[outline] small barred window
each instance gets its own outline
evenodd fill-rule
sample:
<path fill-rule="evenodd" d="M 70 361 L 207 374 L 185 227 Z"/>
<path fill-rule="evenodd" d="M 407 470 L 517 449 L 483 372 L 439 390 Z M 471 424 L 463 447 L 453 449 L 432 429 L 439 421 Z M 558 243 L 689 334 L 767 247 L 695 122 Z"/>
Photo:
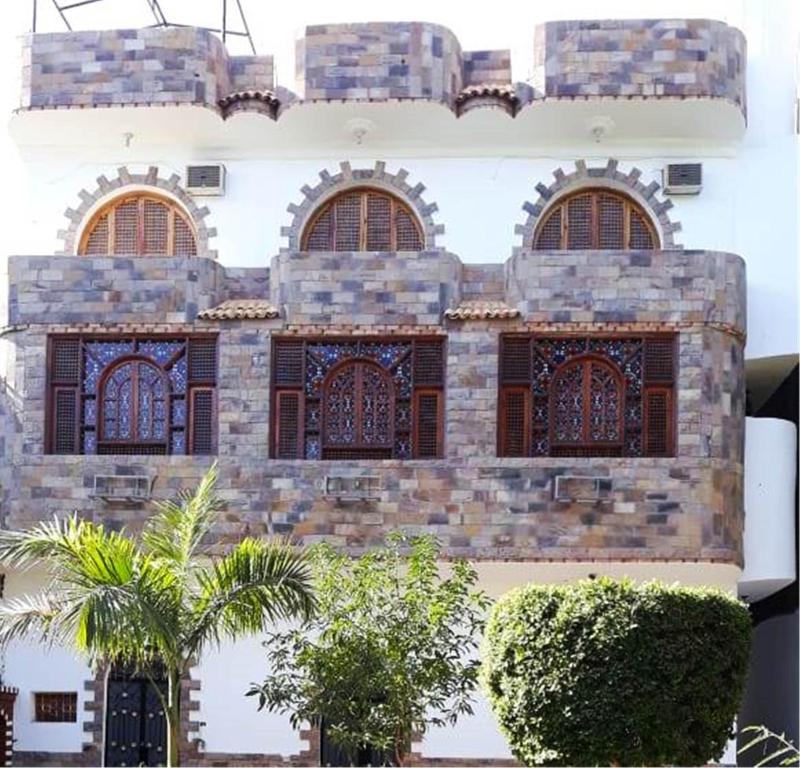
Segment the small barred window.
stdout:
<path fill-rule="evenodd" d="M 309 251 L 419 251 L 424 249 L 422 231 L 417 219 L 408 206 L 393 195 L 374 189 L 351 189 L 341 193 L 324 203 L 314 215 L 302 237 L 302 250 Z"/>
<path fill-rule="evenodd" d="M 186 214 L 173 201 L 148 193 L 137 193 L 117 198 L 97 212 L 84 231 L 79 249 L 79 255 L 192 256 L 197 254 L 196 233 Z"/>
<path fill-rule="evenodd" d="M 35 708 L 35 722 L 77 722 L 77 692 L 38 692 L 34 694 Z"/>
<path fill-rule="evenodd" d="M 658 238 L 649 217 L 635 202 L 625 195 L 603 188 L 581 190 L 559 200 L 545 212 L 537 228 L 534 238 L 534 249 L 539 250 L 574 250 L 581 249 L 604 250 L 651 250 L 658 247 Z"/>
<path fill-rule="evenodd" d="M 304 340 L 278 338 L 273 341 L 272 456 L 281 459 L 401 459 L 441 457 L 443 452 L 444 339 L 438 338 L 412 339 L 333 339 Z"/>
<path fill-rule="evenodd" d="M 674 401 L 676 336 L 663 334 L 639 337 L 631 336 L 600 337 L 510 335 L 500 338 L 500 386 L 498 428 L 498 454 L 505 457 L 546 456 L 671 456 L 674 451 Z"/>
<path fill-rule="evenodd" d="M 123 454 L 132 455 L 213 454 L 216 449 L 216 397 L 217 359 L 216 338 L 211 336 L 163 337 L 54 336 L 49 339 L 47 442 L 49 452 L 60 454 Z"/>

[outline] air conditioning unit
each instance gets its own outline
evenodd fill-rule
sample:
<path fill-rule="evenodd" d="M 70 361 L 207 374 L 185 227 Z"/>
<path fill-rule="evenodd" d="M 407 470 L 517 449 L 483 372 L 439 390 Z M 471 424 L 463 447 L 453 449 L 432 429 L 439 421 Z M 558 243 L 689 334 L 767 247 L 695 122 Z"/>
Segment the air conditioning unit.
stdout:
<path fill-rule="evenodd" d="M 665 193 L 673 195 L 683 195 L 698 194 L 702 188 L 702 163 L 675 163 L 666 165 L 663 171 L 663 185 Z"/>
<path fill-rule="evenodd" d="M 324 481 L 324 492 L 326 496 L 331 496 L 341 500 L 364 500 L 371 499 L 376 500 L 380 498 L 381 486 L 381 480 L 379 476 L 364 475 L 360 476 L 325 476 Z"/>
<path fill-rule="evenodd" d="M 150 499 L 153 481 L 155 479 L 148 476 L 130 475 L 95 475 L 92 496 L 108 501 L 142 502 Z"/>
<path fill-rule="evenodd" d="M 555 477 L 554 492 L 554 499 L 558 501 L 579 502 L 593 502 L 597 503 L 610 500 L 612 488 L 612 479 L 607 477 L 589 476 L 561 475 Z"/>
<path fill-rule="evenodd" d="M 190 165 L 186 167 L 186 181 L 185 188 L 188 193 L 198 196 L 219 196 L 224 194 L 225 186 L 225 166 L 221 164 L 212 164 L 208 165 Z"/>

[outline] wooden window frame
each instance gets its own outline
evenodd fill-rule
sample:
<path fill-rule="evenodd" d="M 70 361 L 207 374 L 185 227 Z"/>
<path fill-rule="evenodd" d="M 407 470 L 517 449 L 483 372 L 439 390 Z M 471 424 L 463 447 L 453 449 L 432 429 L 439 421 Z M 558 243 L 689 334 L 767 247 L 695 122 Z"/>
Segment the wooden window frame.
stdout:
<path fill-rule="evenodd" d="M 213 333 L 173 334 L 92 334 L 67 333 L 49 335 L 47 342 L 47 393 L 45 405 L 45 450 L 46 454 L 72 455 L 215 455 L 218 448 L 218 424 L 217 403 L 219 380 L 219 336 Z M 141 361 L 154 366 L 163 375 L 184 356 L 186 360 L 185 393 L 174 393 L 168 380 L 166 402 L 166 439 L 141 440 L 104 440 L 102 407 L 104 387 L 109 375 L 120 365 L 130 361 Z M 94 394 L 85 392 L 85 345 L 94 342 L 118 342 L 133 341 L 136 350 L 130 354 L 121 355 L 105 365 L 97 378 Z M 76 418 L 73 450 L 69 451 L 57 451 L 56 432 L 56 399 L 58 392 L 73 391 L 76 402 Z M 212 450 L 195 453 L 193 449 L 195 425 L 194 394 L 199 391 L 212 391 L 211 436 Z M 77 340 L 78 375 L 76 380 L 68 382 L 56 380 L 54 370 L 55 349 L 58 341 Z M 213 378 L 191 376 L 189 360 L 193 342 L 212 341 L 215 346 L 215 361 Z M 160 364 L 137 352 L 139 345 L 148 342 L 175 342 L 184 345 L 170 360 Z M 173 404 L 178 401 L 184 402 L 184 421 L 182 425 L 173 423 Z M 92 399 L 95 403 L 95 420 L 93 426 L 85 421 L 85 402 Z M 183 451 L 172 451 L 173 432 L 183 433 Z M 85 451 L 85 440 L 87 433 L 93 435 L 96 447 L 94 451 Z"/>
<path fill-rule="evenodd" d="M 390 246 L 387 251 L 397 251 L 397 211 L 403 211 L 408 215 L 415 226 L 421 247 L 419 250 L 424 250 L 425 246 L 424 230 L 417 215 L 410 206 L 394 194 L 381 188 L 360 186 L 342 190 L 324 201 L 315 211 L 303 230 L 301 241 L 301 251 L 308 251 L 308 242 L 316 225 L 321 217 L 330 211 L 333 219 L 331 230 L 330 247 L 326 249 L 313 249 L 317 252 L 348 252 L 337 248 L 335 205 L 341 198 L 354 194 L 360 195 L 359 240 L 357 251 L 362 252 L 367 251 L 368 229 L 368 196 L 373 195 L 387 198 L 390 202 Z"/>
<path fill-rule="evenodd" d="M 308 395 L 306 389 L 306 373 L 307 347 L 316 344 L 392 343 L 397 342 L 411 345 L 410 362 L 412 381 L 410 395 L 407 400 L 410 408 L 410 425 L 399 434 L 408 434 L 411 440 L 412 454 L 408 460 L 426 460 L 443 458 L 445 439 L 444 426 L 446 363 L 446 338 L 440 335 L 410 336 L 381 335 L 375 336 L 313 336 L 303 337 L 278 335 L 272 337 L 271 355 L 270 434 L 270 458 L 282 460 L 325 461 L 350 460 L 333 456 L 323 456 L 324 451 L 333 452 L 339 448 L 324 445 L 324 429 L 323 394 L 318 399 Z M 416 406 L 420 395 L 436 393 L 438 397 L 437 409 L 436 442 L 436 457 L 418 455 L 417 439 L 419 427 Z M 280 455 L 280 416 L 278 404 L 279 398 L 287 393 L 295 393 L 299 399 L 298 408 L 298 423 L 291 430 L 296 430 L 297 456 L 289 457 Z M 414 368 L 416 345 L 427 343 L 440 344 L 442 367 L 440 384 L 434 384 L 429 381 L 414 383 Z M 302 344 L 301 368 L 294 383 L 278 382 L 279 374 L 276 364 L 277 349 L 281 345 Z M 359 363 L 376 364 L 374 360 L 359 356 L 352 356 L 333 365 L 325 372 L 324 382 L 328 382 L 334 374 L 348 364 Z M 320 423 L 318 428 L 311 430 L 306 423 L 306 414 L 312 402 L 319 406 Z M 306 458 L 308 437 L 313 434 L 318 437 L 320 445 L 320 458 Z M 374 456 L 375 460 L 400 460 L 393 447 L 387 456 Z M 394 393 L 392 408 L 392 419 L 396 421 L 397 402 L 406 401 Z M 354 446 L 352 451 L 359 452 L 359 446 Z M 398 431 L 395 425 L 393 431 L 396 437 Z"/>
<path fill-rule="evenodd" d="M 108 217 L 107 255 L 170 257 L 175 256 L 175 226 L 176 218 L 181 219 L 191 232 L 194 242 L 194 254 L 186 255 L 197 255 L 198 247 L 198 237 L 196 228 L 191 219 L 178 203 L 168 197 L 147 191 L 137 191 L 118 196 L 101 207 L 94 213 L 83 230 L 79 242 L 78 255 L 86 255 L 89 240 L 100 221 L 104 216 Z M 155 202 L 166 206 L 168 210 L 167 237 L 167 253 L 148 253 L 145 249 L 145 201 Z M 133 200 L 137 201 L 137 220 L 136 249 L 135 253 L 117 254 L 115 250 L 115 221 L 116 211 L 120 206 Z"/>
<path fill-rule="evenodd" d="M 651 250 L 660 249 L 660 238 L 651 218 L 644 208 L 628 195 L 617 190 L 599 186 L 601 187 L 585 187 L 558 198 L 556 202 L 545 210 L 538 223 L 533 237 L 532 246 L 534 250 L 609 250 L 600 247 L 600 236 L 601 232 L 599 208 L 600 195 L 615 198 L 623 203 L 623 245 L 621 249 L 610 250 L 630 250 L 631 220 L 633 213 L 638 214 L 644 222 L 653 243 Z M 592 244 L 587 248 L 569 248 L 569 220 L 568 207 L 571 200 L 587 195 L 591 197 L 590 227 Z M 540 248 L 539 241 L 543 231 L 552 216 L 559 212 L 561 217 L 559 249 Z"/>
<path fill-rule="evenodd" d="M 77 692 L 69 691 L 64 692 L 56 691 L 48 691 L 42 692 L 36 691 L 34 695 L 34 721 L 40 723 L 56 723 L 77 722 Z"/>
<path fill-rule="evenodd" d="M 667 458 L 676 456 L 678 364 L 679 336 L 672 332 L 576 334 L 557 333 L 510 333 L 500 335 L 498 359 L 497 457 L 519 457 L 509 454 L 505 406 L 507 394 L 524 393 L 525 419 L 516 438 L 524 447 L 524 455 L 533 458 L 546 456 L 563 458 L 576 457 Z M 553 426 L 554 389 L 560 371 L 582 359 L 586 362 L 595 358 L 610 367 L 619 380 L 621 437 L 619 443 L 609 441 L 553 442 Z M 614 361 L 602 354 L 596 354 L 589 350 L 590 343 L 595 341 L 640 342 L 638 388 L 629 391 L 626 377 Z M 543 394 L 534 378 L 534 364 L 537 342 L 562 342 L 575 341 L 586 344 L 586 350 L 573 353 L 560 364 L 552 368 Z M 665 433 L 667 450 L 660 452 L 648 451 L 650 429 L 655 427 L 650 421 L 648 402 L 651 394 L 663 394 L 667 399 Z M 522 351 L 527 356 L 529 369 L 525 380 L 519 375 L 509 376 L 504 370 L 504 345 L 507 340 L 515 343 L 517 355 Z M 658 374 L 648 373 L 646 362 L 650 349 L 670 353 L 672 361 L 671 371 L 660 368 Z M 547 409 L 546 433 L 536 428 L 534 414 L 537 407 Z M 640 422 L 629 421 L 629 395 L 639 401 Z M 546 435 L 547 453 L 536 452 L 536 435 Z M 639 437 L 639 453 L 628 446 L 628 439 L 631 434 Z M 584 396 L 584 408 L 590 407 Z M 518 342 L 528 342 L 527 349 Z M 654 342 L 652 347 L 648 347 L 648 342 Z"/>

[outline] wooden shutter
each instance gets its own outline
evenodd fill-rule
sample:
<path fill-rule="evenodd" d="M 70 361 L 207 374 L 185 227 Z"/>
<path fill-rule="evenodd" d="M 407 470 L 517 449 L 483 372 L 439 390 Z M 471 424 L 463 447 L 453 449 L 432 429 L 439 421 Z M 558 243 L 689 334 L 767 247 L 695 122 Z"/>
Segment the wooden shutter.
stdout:
<path fill-rule="evenodd" d="M 169 253 L 170 215 L 170 209 L 162 202 L 150 199 L 142 199 L 142 228 L 143 246 L 142 251 L 143 255 L 165 255 Z"/>
<path fill-rule="evenodd" d="M 51 339 L 51 361 L 50 374 L 52 383 L 78 385 L 80 378 L 80 340 L 76 338 L 63 338 L 61 339 Z"/>
<path fill-rule="evenodd" d="M 500 364 L 500 379 L 502 383 L 529 383 L 531 379 L 531 340 L 527 337 L 505 337 L 501 339 Z"/>
<path fill-rule="evenodd" d="M 414 216 L 401 205 L 397 205 L 395 217 L 396 239 L 396 249 L 399 251 L 419 251 L 423 250 L 423 242 L 419 227 L 416 222 Z"/>
<path fill-rule="evenodd" d="M 500 457 L 527 457 L 530 453 L 530 424 L 531 420 L 530 407 L 530 389 L 526 387 L 506 387 L 500 391 L 498 453 Z"/>
<path fill-rule="evenodd" d="M 191 382 L 201 382 L 216 383 L 217 361 L 216 339 L 193 339 L 189 341 L 188 364 L 188 377 Z"/>
<path fill-rule="evenodd" d="M 656 382 L 663 383 L 673 383 L 675 376 L 675 354 L 676 338 L 672 335 L 663 337 L 654 337 L 645 339 L 644 364 L 644 379 L 646 383 Z"/>
<path fill-rule="evenodd" d="M 431 386 L 443 386 L 444 372 L 443 345 L 441 341 L 417 341 L 414 345 L 414 361 L 413 374 L 414 386 L 426 385 Z"/>
<path fill-rule="evenodd" d="M 558 206 L 546 219 L 539 232 L 536 244 L 536 248 L 542 250 L 562 250 L 562 207 Z"/>
<path fill-rule="evenodd" d="M 672 432 L 671 428 L 672 418 L 672 390 L 665 388 L 650 388 L 645 392 L 644 405 L 644 419 L 645 423 L 644 436 L 644 450 L 646 456 L 665 456 L 670 455 L 672 448 Z"/>
<path fill-rule="evenodd" d="M 413 441 L 415 458 L 436 458 L 442 456 L 441 401 L 441 392 L 433 390 L 417 390 L 414 397 L 415 428 Z"/>
<path fill-rule="evenodd" d="M 302 386 L 304 365 L 304 342 L 286 341 L 275 341 L 274 350 L 274 379 L 277 386 Z"/>
<path fill-rule="evenodd" d="M 331 251 L 335 250 L 334 240 L 333 236 L 334 232 L 334 210 L 332 205 L 328 205 L 316 218 L 312 223 L 305 240 L 304 249 L 310 251 Z"/>
<path fill-rule="evenodd" d="M 214 452 L 214 390 L 210 388 L 193 388 L 191 392 L 191 454 L 210 454 Z"/>
<path fill-rule="evenodd" d="M 335 251 L 358 251 L 361 247 L 361 229 L 362 213 L 361 209 L 362 203 L 360 193 L 347 193 L 337 198 L 335 205 Z"/>
<path fill-rule="evenodd" d="M 629 240 L 628 247 L 632 249 L 651 250 L 656 247 L 652 228 L 647 221 L 644 215 L 631 206 L 629 225 Z"/>
<path fill-rule="evenodd" d="M 582 194 L 572 198 L 566 203 L 567 215 L 567 249 L 593 249 L 593 203 L 592 196 L 588 194 Z"/>
<path fill-rule="evenodd" d="M 113 228 L 113 253 L 121 255 L 135 255 L 139 253 L 139 199 L 128 199 L 116 206 L 113 212 L 114 217 Z"/>
<path fill-rule="evenodd" d="M 596 201 L 597 225 L 597 245 L 600 249 L 617 250 L 625 248 L 626 237 L 625 224 L 626 205 L 622 199 L 614 195 L 604 194 L 598 194 Z"/>
<path fill-rule="evenodd" d="M 388 196 L 370 193 L 366 194 L 366 218 L 365 222 L 366 234 L 365 251 L 392 251 L 392 201 Z"/>
<path fill-rule="evenodd" d="M 197 254 L 196 240 L 193 232 L 191 228 L 184 218 L 175 210 L 174 215 L 173 252 L 175 256 L 193 256 Z"/>
<path fill-rule="evenodd" d="M 275 403 L 277 411 L 274 421 L 275 427 L 274 450 L 275 459 L 296 459 L 301 458 L 302 434 L 302 416 L 301 392 L 287 391 L 277 392 Z"/>
<path fill-rule="evenodd" d="M 53 452 L 57 454 L 71 454 L 78 453 L 77 439 L 78 435 L 78 415 L 77 392 L 76 388 L 64 388 L 56 387 L 53 392 L 52 443 Z"/>
<path fill-rule="evenodd" d="M 110 230 L 109 223 L 109 214 L 107 213 L 99 217 L 93 227 L 84 245 L 83 252 L 86 255 L 106 255 L 114 252 L 109 241 Z"/>

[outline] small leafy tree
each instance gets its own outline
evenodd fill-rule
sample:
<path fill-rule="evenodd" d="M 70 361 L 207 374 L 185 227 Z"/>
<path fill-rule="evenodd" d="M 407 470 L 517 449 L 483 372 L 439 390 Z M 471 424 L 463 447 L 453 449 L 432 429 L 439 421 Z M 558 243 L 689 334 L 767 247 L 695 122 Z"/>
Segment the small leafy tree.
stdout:
<path fill-rule="evenodd" d="M 386 547 L 352 559 L 323 544 L 314 549 L 312 556 L 318 611 L 310 621 L 292 631 L 270 634 L 267 643 L 270 674 L 262 684 L 254 685 L 247 694 L 259 697 L 259 708 L 288 713 L 295 729 L 304 723 L 325 724 L 326 736 L 353 760 L 360 750 L 373 748 L 402 766 L 413 736 L 431 727 L 455 723 L 460 715 L 472 712 L 472 695 L 477 686 L 479 664 L 476 655 L 489 598 L 475 588 L 477 573 L 467 562 L 455 561 L 447 578 L 438 573 L 439 544 L 433 537 L 406 538 L 396 533 L 388 538 Z"/>
<path fill-rule="evenodd" d="M 163 707 L 168 726 L 168 766 L 178 766 L 180 729 L 179 692 L 181 680 L 209 645 L 218 645 L 221 639 L 259 633 L 276 620 L 310 615 L 314 608 L 309 569 L 304 556 L 284 542 L 247 538 L 223 556 L 213 559 L 204 540 L 223 504 L 215 493 L 217 470 L 214 464 L 194 491 L 181 492 L 177 501 L 157 502 L 157 513 L 148 520 L 139 539 L 72 516 L 40 524 L 28 531 L 0 531 L 0 565 L 23 569 L 39 567 L 49 570 L 50 582 L 41 593 L 5 601 L 0 610 L 0 646 L 31 636 L 45 643 L 73 647 L 93 664 L 118 663 L 133 667 L 149 677 Z M 152 681 L 153 669 L 164 670 L 167 683 L 166 692 Z"/>
<path fill-rule="evenodd" d="M 528 585 L 508 593 L 495 605 L 487 627 L 482 678 L 494 711 L 517 759 L 527 765 L 702 765 L 722 755 L 743 695 L 751 638 L 751 622 L 745 604 L 718 590 L 668 586 L 654 582 L 642 585 L 604 578 L 559 586 Z"/>

